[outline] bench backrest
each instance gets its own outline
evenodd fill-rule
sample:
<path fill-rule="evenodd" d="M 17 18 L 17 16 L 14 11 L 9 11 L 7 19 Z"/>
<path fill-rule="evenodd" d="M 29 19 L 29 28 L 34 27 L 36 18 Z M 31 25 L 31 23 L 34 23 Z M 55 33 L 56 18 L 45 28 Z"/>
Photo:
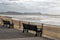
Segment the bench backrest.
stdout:
<path fill-rule="evenodd" d="M 3 24 L 10 24 L 10 22 L 5 20 L 3 20 Z"/>
<path fill-rule="evenodd" d="M 25 29 L 37 31 L 37 26 L 36 25 L 24 24 L 23 22 L 23 28 Z"/>

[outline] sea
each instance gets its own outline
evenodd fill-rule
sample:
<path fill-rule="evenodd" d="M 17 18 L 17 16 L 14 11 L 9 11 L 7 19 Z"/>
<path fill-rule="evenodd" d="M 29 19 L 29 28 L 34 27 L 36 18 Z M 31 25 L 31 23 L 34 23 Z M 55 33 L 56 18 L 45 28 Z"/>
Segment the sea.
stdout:
<path fill-rule="evenodd" d="M 43 24 L 47 24 L 60 26 L 60 16 L 54 16 L 42 15 L 6 15 L 0 14 L 0 16 L 5 16 L 12 17 L 13 20 L 17 20 L 30 22 L 34 22 L 38 24 L 42 23 Z"/>

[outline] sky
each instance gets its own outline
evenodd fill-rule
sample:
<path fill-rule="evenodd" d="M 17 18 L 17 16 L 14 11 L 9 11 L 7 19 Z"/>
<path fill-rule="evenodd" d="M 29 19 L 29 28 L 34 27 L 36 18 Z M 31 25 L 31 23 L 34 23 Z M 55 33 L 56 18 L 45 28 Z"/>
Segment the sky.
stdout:
<path fill-rule="evenodd" d="M 31 13 L 35 12 L 42 13 L 45 14 L 43 13 L 47 14 L 58 15 L 60 15 L 60 0 L 0 0 L 0 12 L 10 11 L 21 12 L 33 12 Z"/>

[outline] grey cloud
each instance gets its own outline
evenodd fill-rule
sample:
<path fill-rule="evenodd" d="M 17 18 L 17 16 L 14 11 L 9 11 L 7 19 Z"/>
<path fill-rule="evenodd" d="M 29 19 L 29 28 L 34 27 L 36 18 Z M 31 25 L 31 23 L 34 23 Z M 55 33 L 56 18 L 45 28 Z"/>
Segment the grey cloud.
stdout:
<path fill-rule="evenodd" d="M 60 2 L 59 0 L 58 1 L 56 0 L 55 1 L 54 0 L 50 2 L 46 1 L 45 2 L 36 2 L 36 1 L 34 2 L 32 1 L 31 2 L 20 2 L 21 3 L 11 2 L 11 1 L 14 1 L 14 0 L 7 0 L 4 2 L 4 0 L 0 0 L 1 2 L 0 2 L 0 11 L 18 11 L 18 12 L 42 12 L 42 13 L 50 13 L 51 12 L 52 13 L 52 11 L 59 10 L 59 9 L 56 8 L 60 7 L 60 3 L 59 3 Z M 15 0 L 15 1 L 17 1 L 17 0 Z M 55 1 L 57 1 L 56 3 Z M 51 11 L 51 10 L 53 10 Z M 53 2 L 54 1 L 54 2 Z"/>

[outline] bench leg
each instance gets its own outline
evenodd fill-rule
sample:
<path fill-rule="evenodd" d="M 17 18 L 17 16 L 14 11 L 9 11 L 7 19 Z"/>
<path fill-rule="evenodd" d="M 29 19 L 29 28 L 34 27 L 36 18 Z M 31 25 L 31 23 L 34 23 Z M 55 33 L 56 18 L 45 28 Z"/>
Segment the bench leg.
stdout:
<path fill-rule="evenodd" d="M 28 34 L 28 29 L 27 32 Z"/>
<path fill-rule="evenodd" d="M 42 33 L 38 32 L 36 32 L 35 36 L 39 36 L 38 35 L 41 37 L 42 37 Z"/>
<path fill-rule="evenodd" d="M 25 28 L 24 30 L 23 28 L 23 34 L 24 32 Z"/>
<path fill-rule="evenodd" d="M 37 31 L 35 35 L 36 37 L 37 35 Z"/>
<path fill-rule="evenodd" d="M 25 30 L 28 34 L 28 30 L 27 29 L 23 29 L 23 34 Z"/>
<path fill-rule="evenodd" d="M 42 31 L 40 34 L 40 37 L 42 37 Z"/>

